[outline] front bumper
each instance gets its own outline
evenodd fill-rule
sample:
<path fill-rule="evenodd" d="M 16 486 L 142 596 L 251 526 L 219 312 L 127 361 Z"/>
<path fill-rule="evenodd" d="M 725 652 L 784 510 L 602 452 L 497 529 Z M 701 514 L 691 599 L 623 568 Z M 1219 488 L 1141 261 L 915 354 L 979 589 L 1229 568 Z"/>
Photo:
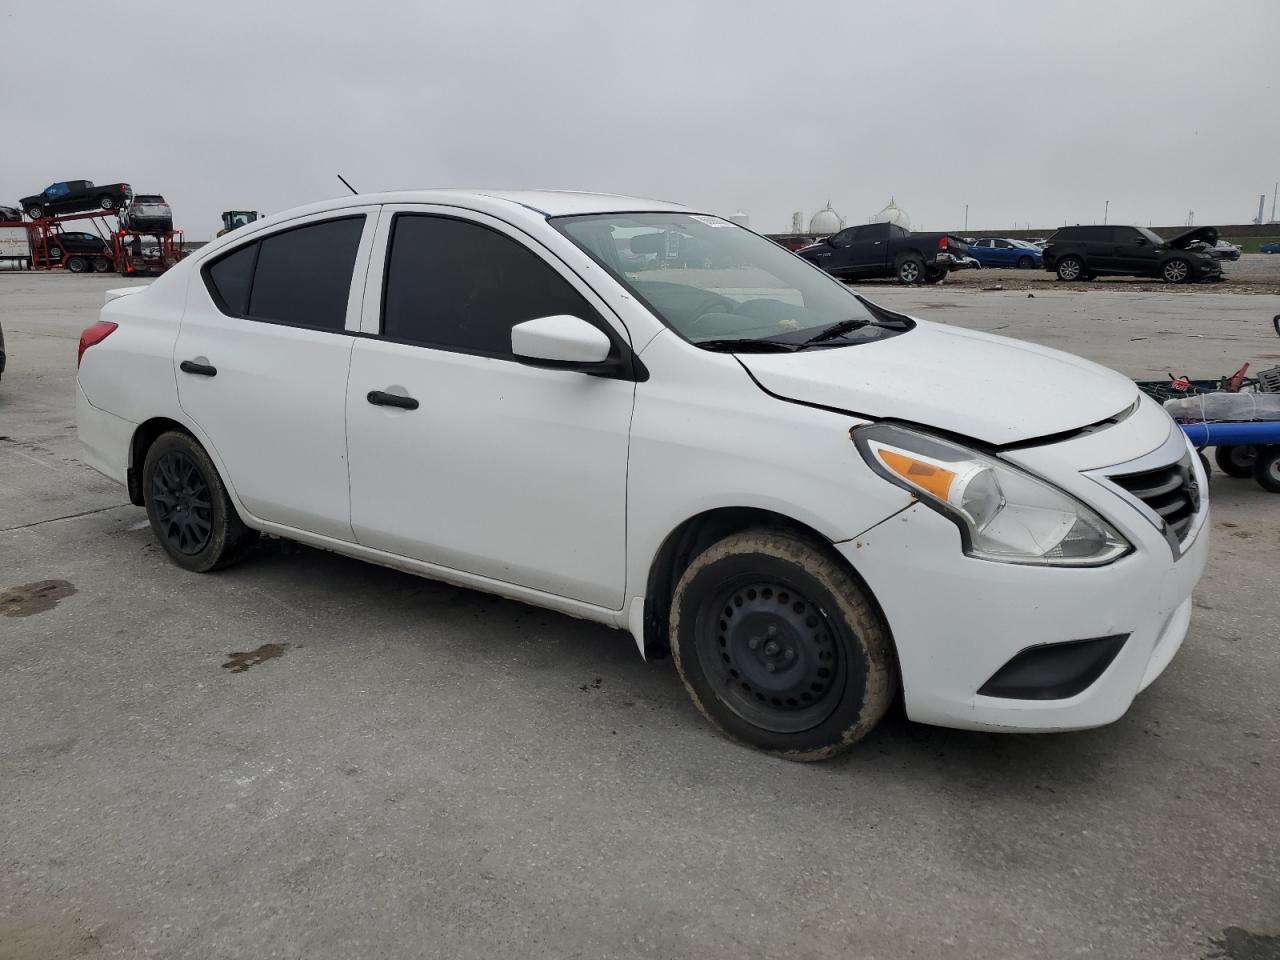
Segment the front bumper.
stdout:
<path fill-rule="evenodd" d="M 884 611 L 897 647 L 908 716 L 915 720 L 950 727 L 1031 732 L 1090 728 L 1118 720 L 1139 693 L 1166 668 L 1187 635 L 1194 588 L 1204 569 L 1208 551 L 1207 501 L 1203 502 L 1177 557 L 1163 533 L 1134 507 L 1080 471 L 1066 488 L 1105 514 L 1134 546 L 1133 552 L 1106 566 L 1091 568 L 1059 568 L 997 563 L 965 557 L 956 525 L 920 502 L 853 540 L 835 545 L 866 581 Z M 1123 646 L 1097 678 L 1077 694 L 1059 699 L 1021 699 L 984 695 L 977 692 L 1004 666 L 1028 647 L 1125 635 Z M 1087 440 L 1048 447 L 1048 458 L 1062 456 L 1061 448 L 1089 449 Z M 1033 461 L 1036 452 L 1018 451 Z"/>

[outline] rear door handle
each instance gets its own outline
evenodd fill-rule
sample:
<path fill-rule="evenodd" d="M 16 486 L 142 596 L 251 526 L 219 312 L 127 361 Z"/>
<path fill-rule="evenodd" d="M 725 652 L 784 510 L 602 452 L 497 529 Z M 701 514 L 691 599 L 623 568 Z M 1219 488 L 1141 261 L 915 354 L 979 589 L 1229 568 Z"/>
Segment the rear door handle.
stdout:
<path fill-rule="evenodd" d="M 416 410 L 419 406 L 419 402 L 412 397 L 390 393 L 384 391 L 374 390 L 367 393 L 367 399 L 370 404 L 395 407 L 407 410 Z"/>
<path fill-rule="evenodd" d="M 212 377 L 217 376 L 217 369 L 213 365 L 187 360 L 180 362 L 180 370 L 186 373 L 203 376 Z"/>

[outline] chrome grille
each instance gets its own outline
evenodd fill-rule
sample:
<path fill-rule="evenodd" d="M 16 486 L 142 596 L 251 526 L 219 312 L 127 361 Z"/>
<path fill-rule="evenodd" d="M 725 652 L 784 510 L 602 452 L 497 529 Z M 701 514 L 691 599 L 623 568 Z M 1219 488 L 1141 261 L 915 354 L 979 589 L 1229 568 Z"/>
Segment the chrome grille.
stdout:
<path fill-rule="evenodd" d="M 1177 540 L 1181 542 L 1200 507 L 1200 494 L 1189 452 L 1178 462 L 1142 472 L 1109 476 L 1110 480 L 1140 500 L 1162 519 Z"/>

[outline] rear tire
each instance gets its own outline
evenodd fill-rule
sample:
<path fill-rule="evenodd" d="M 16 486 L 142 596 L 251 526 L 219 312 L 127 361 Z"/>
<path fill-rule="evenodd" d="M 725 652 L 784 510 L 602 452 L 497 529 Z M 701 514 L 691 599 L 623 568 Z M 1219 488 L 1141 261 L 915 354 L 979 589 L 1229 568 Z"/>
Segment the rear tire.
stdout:
<path fill-rule="evenodd" d="M 1032 257 L 1028 256 L 1023 256 L 1018 259 L 1016 266 L 1019 269 L 1032 269 L 1034 266 L 1034 261 Z"/>
<path fill-rule="evenodd" d="M 1253 467 L 1255 479 L 1262 488 L 1273 493 L 1280 493 L 1280 446 L 1272 446 L 1260 447 Z"/>
<path fill-rule="evenodd" d="M 247 528 L 237 514 L 217 471 L 204 449 L 188 434 L 172 431 L 161 435 L 150 447 L 145 458 L 142 473 L 142 491 L 151 528 L 160 544 L 176 564 L 194 572 L 206 572 L 227 566 L 243 558 L 256 541 L 257 533 Z"/>
<path fill-rule="evenodd" d="M 1161 278 L 1165 283 L 1178 284 L 1190 282 L 1192 270 L 1190 262 L 1180 257 L 1175 257 L 1168 260 L 1161 266 L 1160 271 Z"/>
<path fill-rule="evenodd" d="M 72 256 L 67 261 L 66 267 L 69 272 L 76 273 L 85 273 L 89 266 L 88 260 L 81 256 Z"/>
<path fill-rule="evenodd" d="M 1227 475 L 1236 478 L 1246 478 L 1252 476 L 1257 456 L 1257 449 L 1250 445 L 1229 445 L 1215 447 L 1214 458 L 1220 470 Z"/>
<path fill-rule="evenodd" d="M 1067 282 L 1075 282 L 1084 278 L 1084 262 L 1077 256 L 1068 256 L 1059 260 L 1056 267 L 1057 276 L 1060 281 Z"/>
<path fill-rule="evenodd" d="M 93 270 L 98 273 L 105 273 L 110 271 L 112 267 L 111 261 L 104 257 L 99 257 L 94 259 L 93 264 Z"/>
<path fill-rule="evenodd" d="M 896 667 L 889 633 L 862 585 L 837 556 L 787 531 L 756 529 L 729 536 L 700 553 L 681 576 L 673 595 L 669 637 L 675 665 L 698 710 L 728 737 L 785 759 L 807 762 L 828 758 L 852 746 L 872 729 L 888 709 L 897 691 Z"/>
<path fill-rule="evenodd" d="M 899 263 L 896 272 L 896 276 L 899 282 L 905 285 L 920 283 L 924 276 L 925 270 L 923 259 L 914 255 L 906 258 Z"/>
<path fill-rule="evenodd" d="M 98 198 L 99 207 L 104 210 L 113 210 L 116 206 L 116 201 L 111 195 L 103 195 Z"/>

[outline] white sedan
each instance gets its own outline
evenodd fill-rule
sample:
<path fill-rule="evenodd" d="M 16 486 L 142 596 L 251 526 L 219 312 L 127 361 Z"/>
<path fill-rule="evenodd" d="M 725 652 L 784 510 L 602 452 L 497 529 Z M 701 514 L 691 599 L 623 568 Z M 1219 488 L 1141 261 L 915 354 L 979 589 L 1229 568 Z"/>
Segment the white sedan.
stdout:
<path fill-rule="evenodd" d="M 207 572 L 242 558 L 265 533 L 628 629 L 645 655 L 671 654 L 697 707 L 730 737 L 795 760 L 824 758 L 860 740 L 901 693 L 908 716 L 929 723 L 990 730 L 1062 730 L 1112 722 L 1165 667 L 1183 640 L 1207 550 L 1205 480 L 1199 461 L 1169 417 L 1119 374 L 1060 352 L 899 315 L 869 302 L 777 245 L 724 219 L 672 204 L 590 194 L 428 191 L 348 197 L 278 214 L 215 240 L 148 286 L 115 290 L 80 344 L 77 424 L 91 464 L 126 487 L 172 560 L 191 571 Z"/>

